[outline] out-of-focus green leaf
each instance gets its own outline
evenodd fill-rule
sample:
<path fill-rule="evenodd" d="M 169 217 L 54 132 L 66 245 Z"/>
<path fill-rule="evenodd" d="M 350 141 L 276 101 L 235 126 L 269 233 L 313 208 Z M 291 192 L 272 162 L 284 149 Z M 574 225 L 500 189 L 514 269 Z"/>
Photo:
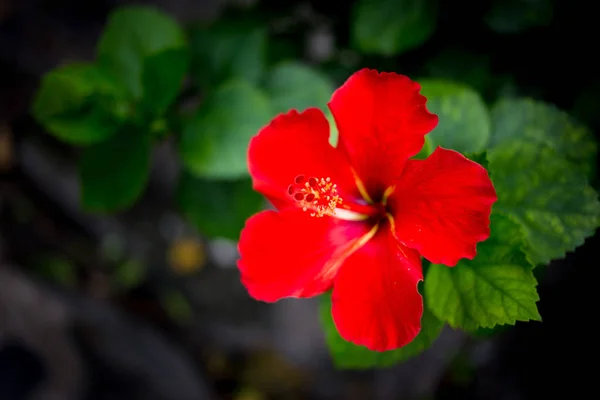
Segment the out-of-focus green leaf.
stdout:
<path fill-rule="evenodd" d="M 468 52 L 460 49 L 450 48 L 444 48 L 427 63 L 426 68 L 429 76 L 439 79 L 465 84 L 472 88 L 481 94 L 487 93 L 497 77 L 491 70 L 491 63 L 489 55 L 480 53 Z"/>
<path fill-rule="evenodd" d="M 438 116 L 439 120 L 438 126 L 427 136 L 430 141 L 430 147 L 432 151 L 438 146 L 466 153 L 480 152 L 485 149 L 490 137 L 490 128 L 491 124 L 488 109 L 478 93 L 465 85 L 441 80 L 420 80 L 419 82 L 422 86 L 422 94 L 427 97 L 427 109 Z"/>
<path fill-rule="evenodd" d="M 127 290 L 132 289 L 140 285 L 145 278 L 146 266 L 141 262 L 132 259 L 120 264 L 113 273 L 113 278 L 117 287 L 121 290 Z"/>
<path fill-rule="evenodd" d="M 167 290 L 161 294 L 160 299 L 162 305 L 166 311 L 173 319 L 179 323 L 187 323 L 193 315 L 193 308 L 189 301 L 181 292 L 174 290 Z"/>
<path fill-rule="evenodd" d="M 172 103 L 176 98 L 180 90 L 182 82 L 189 66 L 189 53 L 187 48 L 177 48 L 163 51 L 149 56 L 145 59 L 142 74 L 142 84 L 144 95 L 142 102 L 142 106 L 151 115 L 161 115 Z"/>
<path fill-rule="evenodd" d="M 437 2 L 433 0 L 360 0 L 354 4 L 353 19 L 351 26 L 351 34 L 354 45 L 359 51 L 387 56 L 396 55 L 417 47 L 424 43 L 434 32 L 437 20 Z"/>
<path fill-rule="evenodd" d="M 548 25 L 551 21 L 553 16 L 553 4 L 552 0 L 495 0 L 485 17 L 485 21 L 492 31 L 504 34 L 513 34 L 521 32 L 529 28 Z"/>
<path fill-rule="evenodd" d="M 267 42 L 267 27 L 252 21 L 242 20 L 223 20 L 209 26 L 198 26 L 191 28 L 190 39 L 192 51 L 192 68 L 195 79 L 206 89 L 212 89 L 227 79 L 238 78 L 257 84 L 264 74 Z"/>
<path fill-rule="evenodd" d="M 597 193 L 588 184 L 585 175 L 559 156 L 553 149 L 542 143 L 536 143 L 523 131 L 523 139 L 514 138 L 498 145 L 488 152 L 489 166 L 498 197 L 494 210 L 510 216 L 522 225 L 527 243 L 527 257 L 535 264 L 547 264 L 553 259 L 560 258 L 583 243 L 586 238 L 592 236 L 600 223 L 600 204 Z"/>
<path fill-rule="evenodd" d="M 267 97 L 263 92 L 245 81 L 233 80 L 227 82 L 216 90 L 204 103 L 196 115 L 184 124 L 179 150 L 185 167 L 194 174 L 201 177 L 219 179 L 236 179 L 247 175 L 247 150 L 250 139 L 264 126 L 268 123 L 272 113 Z"/>
<path fill-rule="evenodd" d="M 537 284 L 532 272 L 532 268 L 522 250 L 522 233 L 519 226 L 506 217 L 492 214 L 491 236 L 488 240 L 478 245 L 478 253 L 474 260 L 462 260 L 454 267 L 432 264 L 429 268 L 425 277 L 425 293 L 431 312 L 438 318 L 447 322 L 452 327 L 473 331 L 481 327 L 492 327 L 499 324 L 513 324 L 517 321 L 541 320 L 536 304 L 539 299 L 536 288 Z"/>
<path fill-rule="evenodd" d="M 548 146 L 555 151 L 560 158 L 564 158 L 578 170 L 584 173 L 590 178 L 594 176 L 596 163 L 597 149 L 597 144 L 592 132 L 583 125 L 575 121 L 564 112 L 551 105 L 529 99 L 502 99 L 492 108 L 492 135 L 490 149 L 519 139 L 534 144 Z"/>
<path fill-rule="evenodd" d="M 510 329 L 511 325 L 497 325 L 491 328 L 479 328 L 475 330 L 468 332 L 473 337 L 481 339 L 485 339 L 493 337 L 499 335 L 504 332 Z"/>
<path fill-rule="evenodd" d="M 64 141 L 74 144 L 89 144 L 105 140 L 116 132 L 127 112 L 126 93 L 116 80 L 108 73 L 95 65 L 87 63 L 78 63 L 59 67 L 45 74 L 32 106 L 32 112 L 35 118 L 48 129 L 51 134 Z"/>
<path fill-rule="evenodd" d="M 163 13 L 153 8 L 144 6 L 125 6 L 112 13 L 98 45 L 97 53 L 99 63 L 110 70 L 122 83 L 134 98 L 141 99 L 147 90 L 152 94 L 156 94 L 158 85 L 154 88 L 155 82 L 144 81 L 143 76 L 146 65 L 150 59 L 150 75 L 165 74 L 171 84 L 172 76 L 178 75 L 178 68 L 173 68 L 162 60 L 157 61 L 154 57 L 161 52 L 180 49 L 184 52 L 187 45 L 184 33 L 176 21 Z M 161 89 L 161 95 L 169 97 L 172 89 Z M 150 88 L 146 88 L 143 84 L 151 84 Z M 160 105 L 165 100 L 159 100 Z"/>
<path fill-rule="evenodd" d="M 81 184 L 81 201 L 84 208 L 89 211 L 102 212 L 118 211 L 129 207 L 140 196 L 146 185 L 149 176 L 151 140 L 148 134 L 144 132 L 140 132 L 134 128 L 128 128 L 104 142 L 86 148 L 83 152 L 79 169 Z"/>
<path fill-rule="evenodd" d="M 334 90 L 333 83 L 324 75 L 315 69 L 303 64 L 295 62 L 283 62 L 274 67 L 269 73 L 266 83 L 266 89 L 271 98 L 272 106 L 275 113 L 282 113 L 294 109 L 302 111 L 310 107 L 315 107 L 325 110 Z"/>
<path fill-rule="evenodd" d="M 487 158 L 487 151 L 481 151 L 483 152 L 473 153 L 468 153 L 464 154 L 466 158 L 467 158 L 479 164 L 485 168 L 487 171 L 489 168 L 489 162 Z"/>
<path fill-rule="evenodd" d="M 285 61 L 300 59 L 302 58 L 304 48 L 303 44 L 289 38 L 272 38 L 267 46 L 266 59 L 266 65 L 275 65 Z"/>
<path fill-rule="evenodd" d="M 369 351 L 366 347 L 356 345 L 345 340 L 341 337 L 334 323 L 331 312 L 331 294 L 324 294 L 320 300 L 320 315 L 330 353 L 337 368 L 350 369 L 360 369 L 388 367 L 402 362 L 419 354 L 431 346 L 440 334 L 443 327 L 443 322 L 437 318 L 425 307 L 421 322 L 421 331 L 413 341 L 400 349 L 382 352 Z"/>
<path fill-rule="evenodd" d="M 245 220 L 253 214 L 261 210 L 264 201 L 262 195 L 252 189 L 252 183 L 248 178 L 235 181 L 214 181 L 195 177 L 189 173 L 184 173 L 179 183 L 177 197 L 179 205 L 184 215 L 197 228 L 199 232 L 209 237 L 221 237 L 238 241 L 240 232 L 245 224 Z"/>
<path fill-rule="evenodd" d="M 77 275 L 76 266 L 70 261 L 62 257 L 46 255 L 38 258 L 35 262 L 35 273 L 41 276 L 42 278 L 47 279 L 57 284 L 69 287 L 71 287 L 75 285 L 77 281 Z"/>
<path fill-rule="evenodd" d="M 433 151 L 434 150 L 431 145 L 431 140 L 429 139 L 429 135 L 425 135 L 425 142 L 422 148 L 418 154 L 414 156 L 414 159 L 426 159 Z"/>
<path fill-rule="evenodd" d="M 337 147 L 339 137 L 339 133 L 338 131 L 336 122 L 333 116 L 329 110 L 326 110 L 325 115 L 329 123 L 330 134 L 329 138 L 329 142 L 333 147 Z"/>

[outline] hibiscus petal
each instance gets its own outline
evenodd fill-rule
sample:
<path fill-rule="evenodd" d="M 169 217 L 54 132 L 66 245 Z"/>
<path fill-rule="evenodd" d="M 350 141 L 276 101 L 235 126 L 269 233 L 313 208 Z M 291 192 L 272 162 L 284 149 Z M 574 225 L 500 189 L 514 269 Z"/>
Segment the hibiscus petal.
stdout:
<path fill-rule="evenodd" d="M 423 311 L 423 302 L 417 286 L 422 277 L 421 261 L 418 253 L 399 244 L 392 236 L 390 229 L 380 229 L 373 239 L 346 259 L 335 278 L 332 296 L 332 315 L 340 335 L 346 340 L 374 351 L 385 351 L 401 347 L 411 342 L 420 331 L 420 322 Z"/>
<path fill-rule="evenodd" d="M 389 202 L 394 218 L 395 231 L 399 240 L 407 246 L 416 249 L 431 262 L 453 266 L 462 258 L 474 259 L 476 252 L 476 243 L 488 239 L 490 232 L 489 227 L 492 204 L 497 200 L 496 192 L 485 168 L 478 164 L 469 160 L 457 152 L 438 147 L 426 160 L 410 160 L 406 165 L 403 173 Z"/>
<path fill-rule="evenodd" d="M 355 73 L 333 95 L 329 107 L 335 119 L 339 133 L 339 141 L 338 148 L 345 153 L 371 196 L 382 193 L 393 180 L 399 177 L 406 161 L 420 151 L 424 144 L 424 135 L 431 131 L 437 124 L 438 120 L 437 116 L 428 112 L 425 106 L 426 98 L 419 93 L 421 86 L 405 76 L 392 73 L 379 73 L 374 70 L 364 69 Z"/>
<path fill-rule="evenodd" d="M 314 177 L 318 179 L 330 177 L 332 183 L 336 184 L 341 197 L 358 197 L 358 193 L 351 168 L 341 153 L 329 144 L 329 125 L 323 113 L 315 107 L 300 113 L 294 110 L 276 117 L 251 140 L 249 147 L 248 158 L 249 170 L 252 177 L 254 189 L 262 193 L 279 209 L 295 204 L 292 197 L 288 193 L 288 189 L 298 176 L 306 178 Z"/>
<path fill-rule="evenodd" d="M 242 231 L 239 243 L 240 258 L 237 264 L 241 274 L 241 280 L 251 296 L 258 300 L 273 302 L 286 297 L 311 297 L 322 293 L 331 288 L 332 280 L 351 247 L 361 237 L 368 232 L 369 226 L 363 223 L 346 221 L 330 217 L 311 217 L 300 209 L 289 209 L 280 212 L 272 211 L 263 211 L 248 219 L 245 227 Z"/>

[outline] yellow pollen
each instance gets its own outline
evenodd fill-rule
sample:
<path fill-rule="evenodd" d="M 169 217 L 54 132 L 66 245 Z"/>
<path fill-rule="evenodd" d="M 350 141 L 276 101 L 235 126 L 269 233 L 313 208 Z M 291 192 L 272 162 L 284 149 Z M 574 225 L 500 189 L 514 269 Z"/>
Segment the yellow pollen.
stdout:
<path fill-rule="evenodd" d="M 332 183 L 329 177 L 319 179 L 314 177 L 306 179 L 304 175 L 298 175 L 294 180 L 294 184 L 290 185 L 288 189 L 288 194 L 302 207 L 303 211 L 309 211 L 312 217 L 334 216 L 336 208 L 344 202 L 338 193 L 336 184 Z"/>

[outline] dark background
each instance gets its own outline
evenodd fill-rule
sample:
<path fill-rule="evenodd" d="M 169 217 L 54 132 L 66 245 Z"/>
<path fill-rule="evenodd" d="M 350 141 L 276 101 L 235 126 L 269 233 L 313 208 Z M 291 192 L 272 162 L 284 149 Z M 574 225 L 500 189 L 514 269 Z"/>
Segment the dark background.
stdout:
<path fill-rule="evenodd" d="M 129 1 L 0 0 L 0 363 L 0 399 L 84 399 L 88 400 L 153 399 L 533 399 L 594 393 L 597 341 L 595 299 L 598 234 L 564 260 L 555 261 L 540 273 L 539 307 L 544 323 L 522 323 L 494 338 L 476 340 L 447 328 L 431 350 L 405 364 L 381 371 L 336 371 L 331 364 L 318 322 L 315 301 L 283 301 L 271 306 L 252 301 L 243 290 L 235 267 L 235 246 L 230 243 L 201 240 L 177 213 L 171 195 L 178 171 L 177 162 L 166 147 L 156 150 L 151 186 L 132 210 L 108 216 L 88 214 L 79 209 L 73 150 L 46 134 L 27 112 L 41 75 L 63 62 L 91 59 L 108 12 Z M 228 1 L 229 8 L 217 0 L 157 0 L 137 3 L 153 4 L 185 23 L 226 18 L 235 13 L 258 18 L 275 27 L 272 37 L 291 43 L 295 56 L 319 67 L 339 83 L 361 66 L 400 72 L 414 77 L 431 76 L 452 78 L 473 85 L 489 103 L 504 92 L 528 96 L 554 104 L 580 119 L 597 133 L 600 127 L 599 99 L 600 82 L 597 52 L 597 17 L 592 2 L 547 0 L 553 10 L 551 22 L 506 35 L 492 31 L 484 20 L 494 2 L 487 0 L 476 2 L 441 0 L 436 34 L 421 47 L 396 57 L 356 56 L 346 63 L 323 43 L 333 43 L 335 49 L 348 49 L 352 2 L 302 1 Z M 198 273 L 184 277 L 164 271 L 174 240 L 191 236 L 206 255 L 206 262 Z M 144 254 L 149 265 L 144 280 L 125 287 L 116 280 L 108 254 Z M 524 6 L 537 0 L 504 2 Z"/>

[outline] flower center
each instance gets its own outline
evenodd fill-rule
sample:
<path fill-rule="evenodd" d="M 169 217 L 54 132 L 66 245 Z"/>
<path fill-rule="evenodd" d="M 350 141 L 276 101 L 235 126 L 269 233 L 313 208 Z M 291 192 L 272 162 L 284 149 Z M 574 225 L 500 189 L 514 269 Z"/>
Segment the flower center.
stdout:
<path fill-rule="evenodd" d="M 343 203 L 343 199 L 339 196 L 336 184 L 332 183 L 329 177 L 323 178 L 309 177 L 308 179 L 303 175 L 299 175 L 294 178 L 294 183 L 288 186 L 288 194 L 301 206 L 304 211 L 310 210 L 313 217 L 334 216 L 337 207 Z"/>

